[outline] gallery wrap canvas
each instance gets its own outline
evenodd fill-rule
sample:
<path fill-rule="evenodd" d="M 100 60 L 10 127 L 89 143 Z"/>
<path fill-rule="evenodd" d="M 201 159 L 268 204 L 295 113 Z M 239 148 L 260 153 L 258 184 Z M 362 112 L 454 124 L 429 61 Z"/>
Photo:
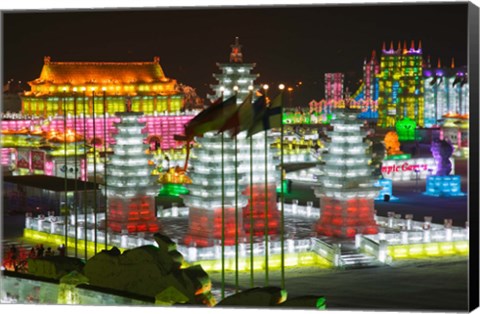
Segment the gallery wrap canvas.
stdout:
<path fill-rule="evenodd" d="M 478 230 L 479 8 L 471 2 L 325 3 L 211 5 L 142 7 L 15 9 L 2 9 L 2 61 L 1 164 L 2 168 L 0 308 L 16 310 L 26 305 L 68 305 L 67 309 L 84 310 L 88 306 L 150 310 L 258 310 L 465 312 L 478 308 L 479 288 Z"/>

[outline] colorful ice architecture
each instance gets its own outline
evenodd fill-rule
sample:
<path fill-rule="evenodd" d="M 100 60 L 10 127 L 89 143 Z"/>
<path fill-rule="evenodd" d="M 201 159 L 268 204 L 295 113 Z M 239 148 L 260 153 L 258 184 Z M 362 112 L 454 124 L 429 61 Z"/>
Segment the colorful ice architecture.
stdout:
<path fill-rule="evenodd" d="M 224 134 L 223 139 L 223 152 L 222 148 L 222 135 L 215 132 L 206 132 L 203 137 L 196 138 L 199 146 L 192 149 L 188 175 L 192 179 L 192 184 L 188 185 L 189 194 L 181 196 L 185 204 L 189 209 L 189 229 L 184 239 L 185 244 L 200 247 L 212 246 L 218 241 L 222 241 L 222 230 L 224 233 L 225 245 L 235 245 L 236 237 L 240 238 L 244 237 L 242 215 L 241 209 L 247 204 L 246 196 L 241 195 L 241 191 L 245 188 L 245 184 L 235 184 L 244 176 L 235 165 L 235 156 L 239 151 L 237 142 L 237 151 L 235 147 L 235 140 Z M 224 215 L 222 220 L 222 209 Z"/>
<path fill-rule="evenodd" d="M 372 174 L 373 170 L 369 164 L 371 157 L 367 150 L 369 144 L 363 141 L 367 131 L 361 130 L 364 122 L 356 118 L 360 110 L 348 109 L 336 110 L 336 117 L 331 123 L 334 129 L 329 134 L 332 140 L 328 144 L 328 153 L 323 155 L 324 165 L 319 166 L 324 175 L 319 178 L 320 186 L 315 188 L 315 195 L 320 198 L 321 215 L 314 228 L 316 232 L 322 235 L 341 237 L 353 237 L 357 234 L 376 234 L 378 230 L 374 217 L 374 200 L 378 195 L 380 188 L 375 186 L 376 179 Z"/>
<path fill-rule="evenodd" d="M 145 136 L 141 133 L 145 127 L 145 123 L 140 123 L 139 118 L 144 114 L 139 112 L 122 112 L 115 115 L 120 118 L 120 122 L 116 124 L 118 132 L 115 136 L 116 144 L 113 145 L 113 154 L 107 168 L 106 186 L 102 190 L 107 193 L 108 201 L 108 227 L 114 232 L 123 233 L 156 232 L 160 229 L 155 214 L 155 201 L 154 197 L 158 194 L 157 177 L 151 174 L 153 166 L 148 163 L 149 158 L 145 152 L 149 145 L 143 144 Z"/>
<path fill-rule="evenodd" d="M 461 196 L 465 194 L 461 192 L 461 177 L 457 175 L 449 175 L 452 170 L 453 166 L 450 160 L 454 149 L 452 144 L 445 140 L 434 140 L 431 145 L 431 151 L 436 163 L 437 167 L 435 174 L 427 177 L 426 186 L 426 193 L 424 194 L 435 196 Z"/>

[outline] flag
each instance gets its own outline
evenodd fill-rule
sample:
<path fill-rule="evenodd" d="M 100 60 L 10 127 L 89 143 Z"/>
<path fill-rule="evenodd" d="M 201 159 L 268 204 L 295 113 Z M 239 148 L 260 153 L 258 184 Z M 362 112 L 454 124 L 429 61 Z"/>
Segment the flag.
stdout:
<path fill-rule="evenodd" d="M 195 136 L 203 136 L 204 133 L 217 130 L 224 125 L 225 121 L 230 118 L 237 108 L 236 103 L 236 94 L 228 99 L 222 102 L 219 99 L 210 105 L 211 106 L 201 112 L 191 120 L 189 122 L 185 127 L 185 136 L 178 136 L 175 138 L 187 141 L 186 142 L 186 157 L 184 167 L 184 171 L 186 171 L 188 167 L 188 163 L 190 152 L 190 141 L 192 141 Z"/>
<path fill-rule="evenodd" d="M 223 132 L 228 130 L 231 132 L 231 136 L 235 136 L 242 131 L 247 130 L 252 126 L 254 121 L 261 115 L 266 108 L 265 95 L 260 97 L 252 103 L 253 94 L 251 92 L 244 101 L 238 108 L 234 114 L 228 119 L 219 131 L 219 132 Z"/>
<path fill-rule="evenodd" d="M 281 127 L 282 120 L 283 98 L 283 92 L 277 96 L 255 121 L 252 126 L 248 130 L 247 136 L 249 137 L 261 131 L 264 131 L 273 128 L 277 128 Z"/>
<path fill-rule="evenodd" d="M 192 139 L 196 136 L 201 136 L 205 133 L 211 131 L 216 131 L 220 129 L 224 124 L 227 119 L 229 119 L 236 110 L 236 96 L 234 95 L 221 103 L 217 105 L 213 105 L 206 109 L 201 112 L 191 120 L 185 127 L 185 135 L 188 139 Z"/>

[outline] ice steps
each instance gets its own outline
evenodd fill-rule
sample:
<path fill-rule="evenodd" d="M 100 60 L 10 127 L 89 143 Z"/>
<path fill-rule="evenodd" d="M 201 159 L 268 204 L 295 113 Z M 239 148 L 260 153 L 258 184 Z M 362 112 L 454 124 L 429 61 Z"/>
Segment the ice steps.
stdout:
<path fill-rule="evenodd" d="M 348 252 L 343 253 L 342 251 L 341 258 L 342 264 L 344 268 L 357 268 L 376 267 L 382 265 L 382 264 L 378 262 L 374 256 L 372 256 L 356 252 Z"/>

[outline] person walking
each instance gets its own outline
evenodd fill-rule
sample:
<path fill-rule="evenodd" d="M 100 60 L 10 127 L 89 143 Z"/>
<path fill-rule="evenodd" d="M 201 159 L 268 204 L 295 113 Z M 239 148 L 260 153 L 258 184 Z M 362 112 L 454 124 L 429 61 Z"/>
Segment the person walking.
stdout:
<path fill-rule="evenodd" d="M 65 256 L 65 245 L 63 244 L 59 246 L 57 250 L 59 251 L 59 255 L 61 256 Z"/>
<path fill-rule="evenodd" d="M 43 257 L 45 249 L 44 250 L 43 244 L 40 244 L 40 245 L 37 250 L 37 257 Z"/>

